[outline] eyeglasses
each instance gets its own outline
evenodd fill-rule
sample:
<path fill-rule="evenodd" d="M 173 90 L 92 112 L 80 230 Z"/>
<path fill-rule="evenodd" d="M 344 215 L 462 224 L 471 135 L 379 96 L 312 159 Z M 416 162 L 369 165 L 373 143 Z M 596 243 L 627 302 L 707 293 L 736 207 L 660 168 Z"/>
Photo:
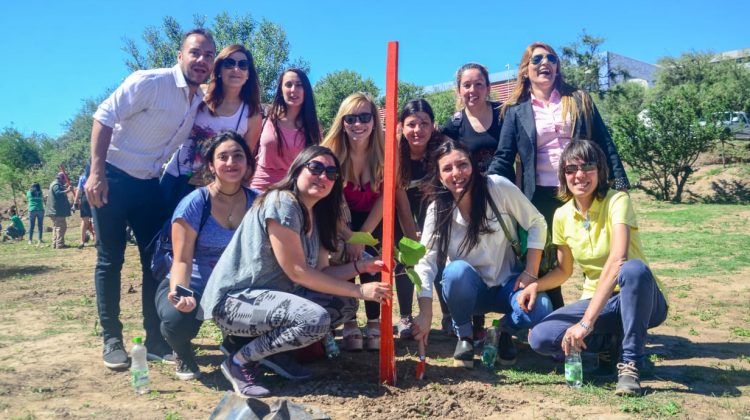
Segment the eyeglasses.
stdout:
<path fill-rule="evenodd" d="M 344 123 L 350 125 L 354 125 L 358 119 L 359 123 L 365 124 L 369 123 L 373 117 L 373 113 L 361 113 L 359 114 L 352 114 L 344 115 L 343 118 Z"/>
<path fill-rule="evenodd" d="M 556 64 L 558 60 L 558 57 L 553 54 L 537 54 L 532 56 L 530 61 L 533 65 L 537 65 L 541 63 L 544 58 L 546 58 L 549 63 L 552 64 Z"/>
<path fill-rule="evenodd" d="M 565 174 L 576 174 L 579 170 L 585 172 L 589 172 L 597 169 L 597 164 L 594 162 L 588 162 L 581 165 L 571 164 L 564 166 L 564 170 Z"/>
<path fill-rule="evenodd" d="M 249 66 L 249 61 L 244 59 L 237 61 L 231 58 L 225 58 L 222 62 L 222 68 L 229 70 L 233 69 L 236 67 L 243 71 L 248 70 Z"/>
<path fill-rule="evenodd" d="M 319 176 L 325 172 L 325 177 L 331 181 L 335 181 L 338 177 L 338 168 L 335 166 L 326 166 L 320 162 L 316 161 L 309 161 L 303 165 L 308 169 L 311 174 L 315 176 Z"/>

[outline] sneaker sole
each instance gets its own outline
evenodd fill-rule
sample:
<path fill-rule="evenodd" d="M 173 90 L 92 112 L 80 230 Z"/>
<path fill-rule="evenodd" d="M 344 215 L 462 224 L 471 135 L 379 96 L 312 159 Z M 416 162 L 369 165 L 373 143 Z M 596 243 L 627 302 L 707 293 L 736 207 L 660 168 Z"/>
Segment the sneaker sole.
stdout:
<path fill-rule="evenodd" d="M 197 379 L 201 377 L 201 373 L 199 372 L 182 373 L 176 372 L 176 377 L 180 380 L 186 381 L 191 380 Z"/>
<path fill-rule="evenodd" d="M 105 361 L 103 361 L 104 366 L 110 369 L 125 369 L 129 367 L 130 366 L 130 362 L 118 363 L 113 363 Z"/>
<path fill-rule="evenodd" d="M 161 362 L 165 364 L 176 365 L 176 361 L 173 359 L 166 359 L 163 357 L 156 354 L 148 353 L 147 354 L 147 361 L 156 362 Z"/>
<path fill-rule="evenodd" d="M 283 377 L 290 380 L 304 380 L 312 378 L 312 374 L 308 374 L 305 376 L 295 376 L 291 374 L 282 367 L 269 360 L 265 359 L 261 359 L 259 362 L 262 366 Z"/>
<path fill-rule="evenodd" d="M 258 398 L 262 398 L 270 396 L 270 391 L 269 393 L 255 396 L 247 396 L 241 393 L 231 375 L 228 371 L 224 363 L 220 364 L 220 369 L 224 376 L 229 382 L 231 384 L 234 391 L 236 395 L 243 399 Z"/>

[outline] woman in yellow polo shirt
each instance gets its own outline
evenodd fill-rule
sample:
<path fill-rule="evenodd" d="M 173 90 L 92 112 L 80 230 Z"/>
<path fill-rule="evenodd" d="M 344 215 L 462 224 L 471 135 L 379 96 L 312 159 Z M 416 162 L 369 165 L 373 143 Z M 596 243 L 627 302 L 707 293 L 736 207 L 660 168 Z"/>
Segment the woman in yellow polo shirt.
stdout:
<path fill-rule="evenodd" d="M 668 305 L 656 279 L 650 270 L 643 254 L 636 217 L 628 193 L 609 190 L 607 160 L 601 148 L 590 140 L 572 141 L 562 152 L 558 174 L 560 185 L 560 198 L 567 202 L 555 212 L 553 224 L 553 243 L 558 246 L 559 266 L 538 281 L 526 287 L 518 297 L 520 306 L 527 308 L 532 307 L 537 293 L 562 285 L 572 274 L 574 261 L 578 263 L 584 274 L 583 294 L 580 300 L 555 311 L 534 327 L 529 336 L 529 344 L 537 353 L 558 357 L 573 351 L 607 352 L 622 347 L 621 362 L 617 363 L 618 379 L 615 393 L 619 395 L 641 395 L 639 372 L 645 357 L 645 341 L 648 329 L 660 325 L 666 318 Z"/>

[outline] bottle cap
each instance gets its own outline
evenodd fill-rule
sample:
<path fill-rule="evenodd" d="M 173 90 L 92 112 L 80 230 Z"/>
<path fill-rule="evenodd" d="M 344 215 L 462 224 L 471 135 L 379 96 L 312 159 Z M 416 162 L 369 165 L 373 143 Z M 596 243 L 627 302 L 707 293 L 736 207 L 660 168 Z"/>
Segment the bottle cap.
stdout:
<path fill-rule="evenodd" d="M 498 319 L 496 319 L 492 321 L 492 326 L 495 327 L 499 327 L 500 325 L 500 320 Z"/>
<path fill-rule="evenodd" d="M 137 336 L 133 338 L 132 341 L 135 344 L 142 344 L 142 337 L 138 336 Z"/>

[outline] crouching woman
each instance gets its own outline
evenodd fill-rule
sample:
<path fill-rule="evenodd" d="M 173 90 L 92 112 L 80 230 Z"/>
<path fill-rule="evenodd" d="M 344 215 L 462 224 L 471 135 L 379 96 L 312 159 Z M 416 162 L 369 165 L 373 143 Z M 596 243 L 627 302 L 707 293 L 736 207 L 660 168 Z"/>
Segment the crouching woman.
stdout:
<path fill-rule="evenodd" d="M 529 338 L 530 346 L 539 353 L 557 357 L 576 351 L 585 350 L 617 355 L 622 347 L 621 362 L 617 363 L 618 379 L 615 393 L 619 395 L 641 395 L 639 371 L 644 360 L 647 329 L 658 326 L 665 320 L 668 306 L 658 281 L 649 268 L 642 249 L 635 213 L 628 193 L 609 190 L 607 160 L 601 148 L 592 141 L 572 141 L 562 152 L 558 173 L 561 199 L 568 202 L 555 212 L 553 224 L 553 243 L 558 246 L 559 266 L 535 283 L 524 289 L 518 299 L 524 308 L 534 301 L 536 293 L 560 286 L 572 275 L 574 261 L 579 264 L 584 274 L 583 294 L 581 300 L 554 311 L 531 331 Z"/>
<path fill-rule="evenodd" d="M 222 373 L 229 380 L 237 394 L 244 397 L 262 397 L 271 394 L 259 381 L 257 368 L 261 364 L 288 378 L 302 379 L 311 376 L 285 352 L 306 346 L 319 340 L 334 327 L 355 316 L 358 298 L 379 302 L 391 296 L 390 288 L 384 283 L 371 283 L 359 286 L 346 281 L 361 272 L 379 272 L 382 266 L 380 260 L 366 259 L 335 267 L 328 266 L 329 251 L 336 248 L 336 225 L 340 215 L 342 192 L 339 162 L 329 149 L 319 146 L 311 146 L 301 152 L 293 162 L 286 176 L 257 199 L 214 269 L 201 300 L 200 314 L 204 319 L 212 318 L 226 335 L 254 338 L 226 359 L 221 366 Z"/>
<path fill-rule="evenodd" d="M 551 304 L 545 294 L 540 294 L 537 304 L 525 312 L 519 305 L 516 296 L 520 290 L 535 281 L 546 237 L 546 224 L 543 217 L 517 187 L 506 179 L 496 175 L 485 176 L 480 173 L 466 146 L 448 139 L 436 149 L 431 160 L 436 163 L 430 172 L 428 196 L 432 201 L 428 208 L 421 241 L 427 248 L 427 252 L 415 268 L 421 280 L 419 299 L 420 315 L 415 319 L 416 339 L 426 343 L 432 316 L 432 286 L 440 262 L 448 262 L 442 273 L 442 292 L 453 319 L 453 327 L 458 337 L 454 358 L 457 365 L 472 367 L 474 354 L 471 316 L 494 312 L 506 314 L 503 321 L 499 352 L 500 362 L 507 365 L 515 363 L 516 351 L 510 334 L 533 326 L 551 312 Z M 518 260 L 507 237 L 498 221 L 499 215 L 512 235 L 518 223 L 528 231 L 528 255 L 525 267 Z"/>

